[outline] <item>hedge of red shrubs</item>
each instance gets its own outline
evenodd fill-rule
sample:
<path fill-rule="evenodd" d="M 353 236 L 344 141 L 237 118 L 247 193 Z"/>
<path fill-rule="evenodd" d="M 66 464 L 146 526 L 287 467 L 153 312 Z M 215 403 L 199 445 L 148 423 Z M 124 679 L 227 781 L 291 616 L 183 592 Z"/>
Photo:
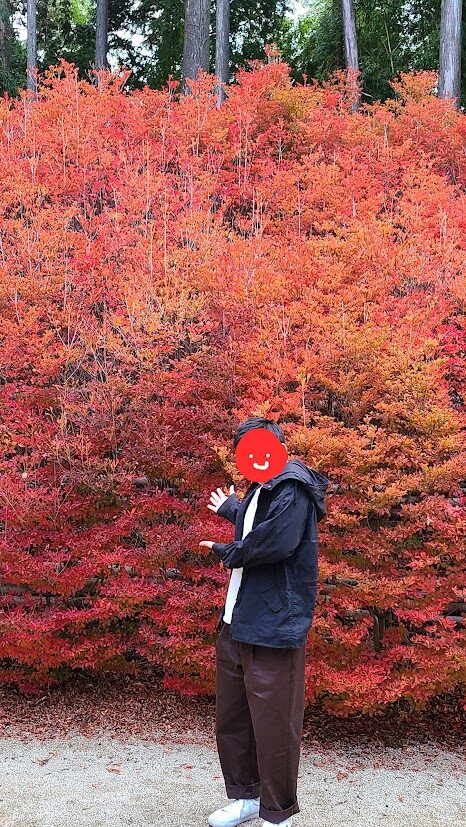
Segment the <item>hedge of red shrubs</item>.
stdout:
<path fill-rule="evenodd" d="M 217 109 L 213 76 L 202 76 L 186 98 L 172 80 L 164 90 L 125 91 L 126 73 L 105 75 L 99 87 L 77 79 L 76 67 L 63 61 L 40 78 L 38 100 L 4 98 L 0 103 L 0 681 L 30 692 L 88 670 L 136 673 L 148 662 L 161 672 L 165 686 L 190 694 L 215 692 L 215 625 L 230 574 L 213 554 L 200 552 L 199 539 L 230 540 L 233 528 L 206 508 L 212 488 L 234 482 L 240 495 L 248 484 L 237 476 L 231 440 L 237 423 L 252 415 L 267 415 L 282 423 L 290 452 L 329 476 L 328 516 L 320 525 L 320 594 L 308 640 L 307 699 L 339 714 L 375 710 L 404 696 L 417 705 L 465 681 L 466 655 L 464 618 L 466 510 L 465 389 L 466 115 L 434 95 L 435 73 L 406 74 L 393 81 L 394 99 L 352 109 L 351 83 L 342 71 L 325 83 L 292 84 L 286 63 L 254 64 L 238 74 L 224 105 Z"/>

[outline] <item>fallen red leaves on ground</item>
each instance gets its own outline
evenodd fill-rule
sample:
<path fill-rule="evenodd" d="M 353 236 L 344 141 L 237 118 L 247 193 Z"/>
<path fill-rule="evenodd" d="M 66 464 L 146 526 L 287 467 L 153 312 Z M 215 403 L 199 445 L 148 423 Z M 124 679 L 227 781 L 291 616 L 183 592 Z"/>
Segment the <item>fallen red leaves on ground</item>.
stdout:
<path fill-rule="evenodd" d="M 32 737 L 44 740 L 57 737 L 65 737 L 72 733 L 94 738 L 104 734 L 120 739 L 135 738 L 148 741 L 185 743 L 202 742 L 215 747 L 215 700 L 207 697 L 182 697 L 176 692 L 163 689 L 160 677 L 150 675 L 137 679 L 109 674 L 103 677 L 82 676 L 65 686 L 53 687 L 34 698 L 4 687 L 0 689 L 0 736 L 27 741 Z M 390 706 L 378 715 L 356 714 L 345 718 L 327 714 L 318 704 L 305 710 L 302 747 L 339 750 L 354 744 L 375 752 L 386 747 L 408 748 L 426 744 L 435 744 L 444 749 L 466 755 L 465 731 L 466 717 L 461 704 L 461 690 L 431 699 L 423 711 L 414 711 L 402 702 Z M 386 761 L 382 752 L 379 759 Z"/>

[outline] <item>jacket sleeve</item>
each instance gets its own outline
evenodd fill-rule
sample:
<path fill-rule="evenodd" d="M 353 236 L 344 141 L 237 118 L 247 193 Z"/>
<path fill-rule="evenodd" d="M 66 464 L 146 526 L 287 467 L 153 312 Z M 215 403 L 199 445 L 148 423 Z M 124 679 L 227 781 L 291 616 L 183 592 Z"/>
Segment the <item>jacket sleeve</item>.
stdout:
<path fill-rule="evenodd" d="M 263 564 L 273 564 L 291 556 L 300 543 L 306 526 L 309 497 L 300 484 L 295 480 L 288 480 L 277 495 L 270 508 L 266 519 L 249 532 L 244 539 L 226 543 L 214 543 L 212 549 L 228 568 L 251 567 Z"/>
<path fill-rule="evenodd" d="M 221 505 L 217 510 L 217 514 L 227 519 L 231 522 L 235 524 L 238 508 L 240 504 L 240 501 L 236 494 L 237 493 L 232 493 Z"/>

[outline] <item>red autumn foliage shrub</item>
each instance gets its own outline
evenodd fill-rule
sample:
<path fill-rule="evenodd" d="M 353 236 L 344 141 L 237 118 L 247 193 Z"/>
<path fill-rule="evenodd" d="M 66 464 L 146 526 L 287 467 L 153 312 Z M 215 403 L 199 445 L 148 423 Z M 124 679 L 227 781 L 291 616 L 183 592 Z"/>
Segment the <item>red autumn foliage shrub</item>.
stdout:
<path fill-rule="evenodd" d="M 377 102 L 351 114 L 346 73 L 337 73 L 327 84 L 292 85 L 285 63 L 257 64 L 239 74 L 222 109 L 215 108 L 214 77 L 204 75 L 185 99 L 171 82 L 165 91 L 124 92 L 125 75 L 107 75 L 99 89 L 77 78 L 74 66 L 63 62 L 41 78 L 38 101 L 3 99 L 0 105 L 0 305 L 0 476 L 0 680 L 28 691 L 67 678 L 77 670 L 136 672 L 148 661 L 163 672 L 165 685 L 186 693 L 215 692 L 214 628 L 230 575 L 215 556 L 199 551 L 199 539 L 229 540 L 232 528 L 206 508 L 211 489 L 237 479 L 231 443 L 235 424 L 250 415 L 270 415 L 283 423 L 290 451 L 331 478 L 327 518 L 320 525 L 320 595 L 308 641 L 307 698 L 341 714 L 375 710 L 404 696 L 417 705 L 465 680 L 464 587 L 466 519 L 465 383 L 466 319 L 465 240 L 466 116 L 432 94 L 433 73 L 400 76 L 396 101 Z"/>

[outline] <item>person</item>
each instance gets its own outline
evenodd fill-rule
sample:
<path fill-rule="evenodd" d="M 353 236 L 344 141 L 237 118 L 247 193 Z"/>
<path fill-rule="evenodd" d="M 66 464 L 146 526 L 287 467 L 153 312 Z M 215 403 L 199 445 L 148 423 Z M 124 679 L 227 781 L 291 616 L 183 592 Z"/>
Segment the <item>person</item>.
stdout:
<path fill-rule="evenodd" d="M 249 445 L 247 458 L 243 450 L 241 471 L 253 480 L 240 501 L 231 485 L 228 496 L 219 488 L 212 492 L 208 508 L 235 524 L 235 539 L 227 544 L 201 540 L 200 545 L 211 548 L 231 571 L 225 603 L 220 612 L 216 630 L 216 741 L 229 804 L 214 811 L 208 818 L 210 827 L 232 827 L 259 816 L 264 819 L 263 827 L 292 827 L 292 815 L 301 811 L 297 799 L 297 781 L 304 712 L 306 641 L 313 618 L 317 592 L 318 552 L 317 523 L 326 515 L 325 494 L 330 480 L 298 459 L 288 459 L 284 434 L 279 424 L 266 418 L 252 417 L 238 426 L 233 440 L 238 464 L 241 446 Z M 265 456 L 258 457 L 268 431 L 271 440 L 267 456 L 276 459 L 277 450 L 285 453 L 282 469 L 268 479 Z M 261 472 L 245 466 L 254 459 L 264 460 L 253 464 Z"/>

